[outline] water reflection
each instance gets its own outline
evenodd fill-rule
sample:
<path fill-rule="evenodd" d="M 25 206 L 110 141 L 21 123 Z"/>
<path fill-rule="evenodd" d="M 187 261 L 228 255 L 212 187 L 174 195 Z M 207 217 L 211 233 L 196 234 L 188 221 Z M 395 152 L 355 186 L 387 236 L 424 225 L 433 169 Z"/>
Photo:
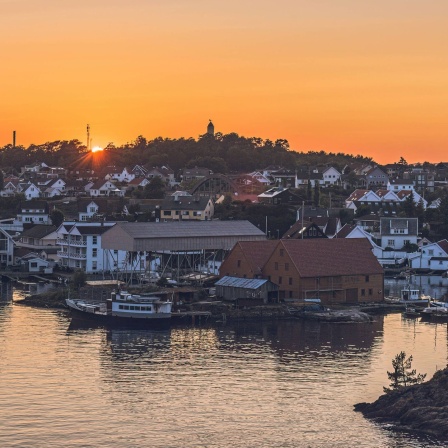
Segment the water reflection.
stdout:
<path fill-rule="evenodd" d="M 399 278 L 385 278 L 385 296 L 400 296 L 401 290 L 411 286 L 411 289 L 419 289 L 422 294 L 432 296 L 430 298 L 439 299 L 448 293 L 448 277 L 444 277 L 440 275 L 411 275 L 408 283 L 407 279 Z"/>

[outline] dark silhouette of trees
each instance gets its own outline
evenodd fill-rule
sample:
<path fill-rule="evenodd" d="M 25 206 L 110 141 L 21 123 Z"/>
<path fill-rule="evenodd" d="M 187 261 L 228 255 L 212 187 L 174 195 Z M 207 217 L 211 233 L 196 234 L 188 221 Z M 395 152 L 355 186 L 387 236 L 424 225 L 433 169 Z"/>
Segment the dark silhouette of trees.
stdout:
<path fill-rule="evenodd" d="M 65 216 L 64 218 L 64 213 L 60 210 L 56 208 L 54 208 L 50 214 L 50 217 L 53 225 L 57 227 L 58 227 L 63 223 Z"/>
<path fill-rule="evenodd" d="M 415 384 L 419 384 L 423 382 L 426 377 L 426 374 L 417 374 L 415 369 L 412 369 L 412 362 L 413 358 L 412 355 L 406 359 L 406 353 L 402 350 L 392 361 L 393 370 L 390 373 L 388 370 L 387 375 L 390 383 L 388 388 L 384 387 L 383 389 L 386 394 L 397 389 Z"/>
<path fill-rule="evenodd" d="M 165 184 L 163 181 L 160 177 L 155 177 L 150 180 L 150 182 L 145 186 L 144 191 L 144 197 L 148 199 L 161 199 L 164 197 L 165 193 Z"/>

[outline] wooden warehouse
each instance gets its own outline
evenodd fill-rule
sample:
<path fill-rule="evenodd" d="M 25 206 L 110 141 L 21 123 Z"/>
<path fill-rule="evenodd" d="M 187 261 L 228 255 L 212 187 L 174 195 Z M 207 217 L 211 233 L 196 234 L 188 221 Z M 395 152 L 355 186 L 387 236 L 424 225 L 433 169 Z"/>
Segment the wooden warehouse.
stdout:
<path fill-rule="evenodd" d="M 218 266 L 234 245 L 240 241 L 266 241 L 266 234 L 248 221 L 171 221 L 173 222 L 129 223 L 118 223 L 102 235 L 102 248 L 110 251 L 121 250 L 128 252 L 131 257 L 158 257 L 162 263 L 161 269 L 163 274 L 167 273 L 177 279 L 187 274 L 211 265 Z"/>

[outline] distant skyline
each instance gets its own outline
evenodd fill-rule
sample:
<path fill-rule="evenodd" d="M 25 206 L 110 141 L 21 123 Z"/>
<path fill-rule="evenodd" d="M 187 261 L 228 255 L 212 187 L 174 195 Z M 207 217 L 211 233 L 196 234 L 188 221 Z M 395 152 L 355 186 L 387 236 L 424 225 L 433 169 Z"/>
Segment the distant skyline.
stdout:
<path fill-rule="evenodd" d="M 448 53 L 447 49 L 448 2 L 441 0 L 379 0 L 372 2 L 353 0 L 229 0 L 225 2 L 213 0 L 76 0 L 0 0 L 0 43 L 2 66 L 0 73 L 0 146 L 11 143 L 13 130 L 17 130 L 17 144 L 26 146 L 61 139 L 78 139 L 86 143 L 86 124 L 90 123 L 93 146 L 122 145 L 143 134 L 148 140 L 159 136 L 170 138 L 195 138 L 205 133 L 209 118 L 213 120 L 216 131 L 266 139 L 288 139 L 292 150 L 340 152 L 369 156 L 381 163 L 392 163 L 403 157 L 410 163 L 447 160 Z"/>

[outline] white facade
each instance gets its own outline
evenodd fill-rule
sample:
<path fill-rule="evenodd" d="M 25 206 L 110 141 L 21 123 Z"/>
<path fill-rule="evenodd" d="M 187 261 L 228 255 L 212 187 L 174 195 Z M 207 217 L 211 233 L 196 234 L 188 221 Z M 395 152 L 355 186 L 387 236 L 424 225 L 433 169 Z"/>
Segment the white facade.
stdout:
<path fill-rule="evenodd" d="M 421 247 L 419 253 L 414 254 L 409 261 L 410 268 L 423 269 L 447 271 L 448 269 L 448 241 L 444 240 L 435 243 L 428 244 L 425 246 Z"/>
<path fill-rule="evenodd" d="M 130 260 L 127 252 L 120 250 L 104 250 L 101 245 L 101 237 L 105 230 L 116 224 L 114 222 L 98 223 L 72 223 L 63 223 L 57 231 L 59 237 L 56 244 L 60 247 L 58 254 L 61 265 L 73 269 L 80 269 L 89 274 L 103 272 L 114 272 L 118 271 L 133 272 L 144 272 L 146 268 L 146 257 L 138 257 L 134 260 Z"/>
<path fill-rule="evenodd" d="M 333 167 L 329 167 L 328 169 L 324 170 L 322 174 L 323 176 L 323 184 L 326 185 L 332 185 L 339 184 L 340 182 L 341 174 L 338 170 Z"/>

